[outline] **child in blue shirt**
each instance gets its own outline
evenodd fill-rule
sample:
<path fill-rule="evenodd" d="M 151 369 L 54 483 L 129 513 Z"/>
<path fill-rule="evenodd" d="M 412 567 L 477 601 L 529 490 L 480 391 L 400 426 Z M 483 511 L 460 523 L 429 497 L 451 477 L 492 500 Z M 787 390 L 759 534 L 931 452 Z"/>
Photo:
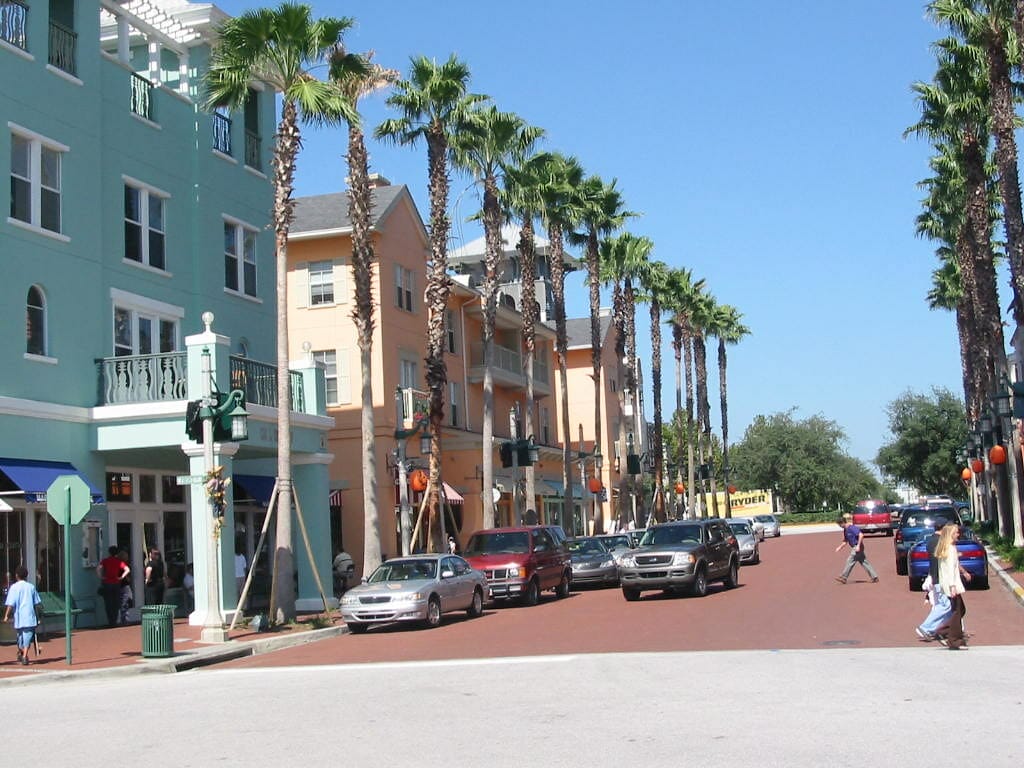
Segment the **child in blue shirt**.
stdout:
<path fill-rule="evenodd" d="M 29 651 L 33 642 L 38 621 L 36 606 L 42 602 L 35 586 L 27 581 L 28 572 L 26 566 L 22 565 L 16 568 L 16 582 L 9 588 L 5 603 L 4 623 L 9 620 L 13 611 L 13 625 L 17 635 L 18 654 L 16 659 L 23 665 L 29 665 Z"/>

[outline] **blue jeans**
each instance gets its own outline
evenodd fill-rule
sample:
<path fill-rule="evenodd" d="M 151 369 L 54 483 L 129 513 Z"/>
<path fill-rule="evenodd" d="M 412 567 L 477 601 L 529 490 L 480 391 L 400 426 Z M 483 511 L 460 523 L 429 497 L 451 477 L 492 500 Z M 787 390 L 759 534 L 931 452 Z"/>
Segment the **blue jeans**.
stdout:
<path fill-rule="evenodd" d="M 16 629 L 17 637 L 17 646 L 19 650 L 26 651 L 31 647 L 35 634 L 36 627 L 25 627 Z"/>
<path fill-rule="evenodd" d="M 938 586 L 933 586 L 932 591 L 932 595 L 933 607 L 923 623 L 919 627 L 920 630 L 928 634 L 935 634 L 941 626 L 947 623 L 952 614 L 952 607 L 949 599 Z"/>

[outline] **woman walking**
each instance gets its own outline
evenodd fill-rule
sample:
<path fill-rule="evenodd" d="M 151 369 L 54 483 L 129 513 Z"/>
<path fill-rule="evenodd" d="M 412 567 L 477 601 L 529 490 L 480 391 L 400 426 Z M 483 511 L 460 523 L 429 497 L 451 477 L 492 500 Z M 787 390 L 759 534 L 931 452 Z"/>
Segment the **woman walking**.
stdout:
<path fill-rule="evenodd" d="M 942 642 L 951 650 L 960 650 L 966 646 L 963 630 L 963 618 L 967 612 L 963 597 L 965 588 L 962 577 L 970 581 L 970 574 L 959 564 L 959 553 L 956 544 L 959 534 L 959 526 L 954 523 L 947 523 L 942 529 L 935 550 L 935 555 L 938 565 L 939 586 L 944 595 L 948 597 L 951 608 L 947 638 Z"/>

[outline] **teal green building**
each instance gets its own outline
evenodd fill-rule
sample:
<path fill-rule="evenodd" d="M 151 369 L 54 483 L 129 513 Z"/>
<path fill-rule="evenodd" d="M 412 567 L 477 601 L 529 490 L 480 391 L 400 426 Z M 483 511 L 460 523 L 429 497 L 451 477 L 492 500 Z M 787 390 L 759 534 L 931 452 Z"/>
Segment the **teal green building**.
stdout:
<path fill-rule="evenodd" d="M 234 113 L 204 111 L 201 80 L 218 23 L 227 17 L 214 6 L 171 0 L 0 0 L 0 161 L 10 180 L 0 187 L 0 292 L 9 322 L 0 338 L 0 578 L 5 588 L 18 564 L 25 564 L 41 592 L 64 592 L 64 530 L 47 511 L 46 488 L 59 474 L 80 474 L 92 488 L 93 506 L 70 532 L 72 595 L 82 610 L 79 626 L 107 621 L 97 590 L 96 565 L 112 544 L 128 551 L 136 611 L 143 603 L 144 556 L 152 546 L 162 551 L 174 589 L 194 562 L 195 600 L 181 609 L 198 625 L 206 620 L 208 555 L 215 541 L 221 602 L 229 616 L 237 602 L 235 549 L 251 564 L 274 484 L 277 452 L 275 274 L 268 171 L 275 123 L 275 94 L 255 83 L 245 108 Z M 311 359 L 292 363 L 293 480 L 313 549 L 312 563 L 295 525 L 300 609 L 320 606 L 313 566 L 330 585 L 327 429 L 323 369 Z M 224 518 L 215 521 L 201 480 L 207 469 L 201 446 L 185 435 L 187 403 L 200 397 L 203 381 L 199 367 L 205 349 L 216 389 L 245 392 L 249 439 L 215 444 L 214 462 L 231 478 Z M 254 606 L 266 590 L 269 577 L 266 555 L 256 563 Z M 181 592 L 168 592 L 167 601 L 188 600 Z"/>

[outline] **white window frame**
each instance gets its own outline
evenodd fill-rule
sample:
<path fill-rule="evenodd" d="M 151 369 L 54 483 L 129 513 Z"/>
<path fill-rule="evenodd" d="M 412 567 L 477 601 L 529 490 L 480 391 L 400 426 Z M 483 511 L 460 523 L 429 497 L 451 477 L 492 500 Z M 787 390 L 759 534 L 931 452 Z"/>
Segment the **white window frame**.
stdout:
<path fill-rule="evenodd" d="M 411 270 L 399 264 L 395 264 L 395 305 L 401 309 L 410 312 L 415 312 L 415 273 Z"/>
<path fill-rule="evenodd" d="M 334 305 L 337 299 L 335 292 L 334 262 L 329 259 L 309 263 L 307 270 L 308 277 L 307 282 L 309 294 L 309 307 Z M 325 294 L 329 289 L 330 295 L 329 300 Z M 318 288 L 320 295 L 315 292 Z"/>
<path fill-rule="evenodd" d="M 325 401 L 328 406 L 339 404 L 339 400 L 340 392 L 339 387 L 338 364 L 338 350 L 334 349 L 327 349 L 325 350 L 315 350 L 310 353 L 313 360 L 323 365 L 325 373 Z M 331 386 L 333 382 L 334 396 L 331 396 Z"/>
<path fill-rule="evenodd" d="M 258 228 L 246 222 L 227 215 L 222 216 L 225 227 L 232 227 L 234 231 L 234 240 L 235 254 L 229 254 L 226 249 L 223 251 L 226 277 L 227 265 L 226 261 L 229 255 L 235 260 L 235 278 L 238 288 L 232 288 L 225 284 L 224 291 L 229 294 L 251 299 L 258 299 L 259 283 L 258 264 L 256 252 L 256 239 L 258 235 Z M 252 292 L 246 291 L 245 269 L 248 264 L 252 265 L 254 276 L 254 284 Z M 246 234 L 251 235 L 253 244 L 251 259 L 246 251 Z"/>
<path fill-rule="evenodd" d="M 129 331 L 130 335 L 130 355 L 141 354 L 139 350 L 139 318 L 153 321 L 157 330 L 153 338 L 157 349 L 147 354 L 160 353 L 159 345 L 161 337 L 159 332 L 161 322 L 171 323 L 174 328 L 173 351 L 181 351 L 181 321 L 185 314 L 183 308 L 111 287 L 112 351 L 114 356 L 118 356 L 118 345 L 116 321 L 117 310 L 121 310 L 129 313 L 130 317 Z"/>
<path fill-rule="evenodd" d="M 455 323 L 455 314 L 453 310 L 448 309 L 445 316 L 446 328 L 446 351 L 450 354 L 459 355 L 458 330 Z"/>
<path fill-rule="evenodd" d="M 167 202 L 172 196 L 166 192 L 127 175 L 122 175 L 126 193 L 129 188 L 139 193 L 139 209 L 140 221 L 130 220 L 125 210 L 124 221 L 140 228 L 140 260 L 136 261 L 127 256 L 127 235 L 125 239 L 125 249 L 124 262 L 136 266 L 142 265 L 161 272 L 167 272 L 167 231 L 166 216 Z M 163 266 L 152 265 L 150 250 L 150 231 L 160 234 L 163 239 Z M 160 228 L 152 227 L 150 220 L 150 209 L 151 197 L 161 200 L 160 220 Z"/>
<path fill-rule="evenodd" d="M 460 427 L 459 418 L 460 411 L 461 387 L 460 383 L 456 381 L 448 381 L 449 396 L 448 411 L 449 409 L 448 425 L 454 427 Z"/>
<path fill-rule="evenodd" d="M 410 353 L 399 353 L 399 386 L 403 389 L 419 389 L 419 369 L 418 359 Z M 410 380 L 410 371 L 412 375 Z"/>
<path fill-rule="evenodd" d="M 45 358 L 49 356 L 48 324 L 48 310 L 46 293 L 40 285 L 32 284 L 26 293 L 26 345 L 25 353 L 28 358 Z M 28 348 L 29 341 L 27 331 L 31 323 L 28 316 L 32 309 L 37 310 L 41 327 L 41 351 L 33 351 Z M 33 290 L 38 293 L 40 302 L 38 306 L 30 304 L 30 296 Z"/>
<path fill-rule="evenodd" d="M 10 177 L 29 183 L 29 221 L 8 215 L 7 222 L 66 242 L 70 240 L 63 232 L 63 195 L 62 191 L 63 155 L 70 151 L 70 147 L 11 122 L 7 122 L 13 148 L 13 135 L 29 143 L 28 177 L 22 176 L 10 168 Z M 57 153 L 57 188 L 47 187 L 46 189 L 57 194 L 57 230 L 51 229 L 42 225 L 42 151 L 44 147 L 48 150 Z"/>

